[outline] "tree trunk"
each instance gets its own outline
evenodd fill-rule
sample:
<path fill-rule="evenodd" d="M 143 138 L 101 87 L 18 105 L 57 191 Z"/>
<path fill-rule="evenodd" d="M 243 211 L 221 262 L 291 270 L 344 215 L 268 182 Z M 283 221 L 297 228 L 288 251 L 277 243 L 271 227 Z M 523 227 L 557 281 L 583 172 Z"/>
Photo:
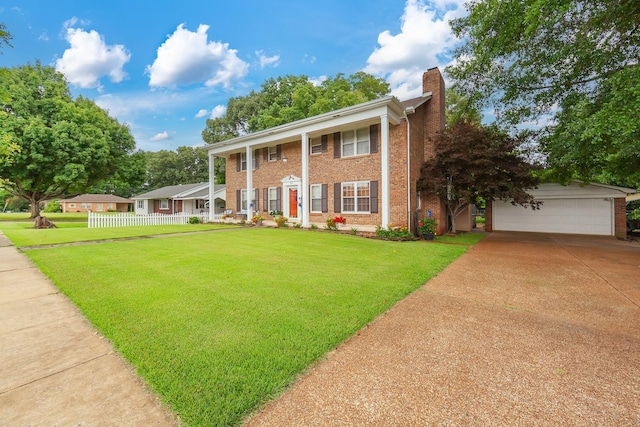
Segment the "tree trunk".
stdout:
<path fill-rule="evenodd" d="M 31 205 L 31 219 L 35 219 L 36 218 L 40 215 L 39 202 L 31 198 L 27 198 Z"/>

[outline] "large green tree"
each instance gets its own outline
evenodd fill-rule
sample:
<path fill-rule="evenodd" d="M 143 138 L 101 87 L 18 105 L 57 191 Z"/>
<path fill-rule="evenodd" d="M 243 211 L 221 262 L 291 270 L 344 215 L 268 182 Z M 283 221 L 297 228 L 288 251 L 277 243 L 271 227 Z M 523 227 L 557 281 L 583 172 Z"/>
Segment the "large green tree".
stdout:
<path fill-rule="evenodd" d="M 119 164 L 135 147 L 135 142 L 127 126 L 120 124 L 92 101 L 83 97 L 73 99 L 63 75 L 52 68 L 35 64 L 9 69 L 0 83 L 0 88 L 9 95 L 9 99 L 3 100 L 0 109 L 0 138 L 10 138 L 21 150 L 12 156 L 12 162 L 0 164 L 0 178 L 7 181 L 3 184 L 6 191 L 13 195 L 23 197 L 31 203 L 33 218 L 39 214 L 39 205 L 41 201 L 66 195 L 80 194 L 94 184 L 111 176 L 117 169 Z"/>
<path fill-rule="evenodd" d="M 147 163 L 147 157 L 145 152 L 140 150 L 130 153 L 118 162 L 117 168 L 111 176 L 98 182 L 87 191 L 94 194 L 113 194 L 122 197 L 129 198 L 144 191 L 144 185 L 146 181 Z"/>
<path fill-rule="evenodd" d="M 13 142 L 11 140 L 7 134 L 0 137 L 0 165 L 9 163 L 13 154 L 19 150 L 19 147 Z M 0 49 L 3 44 L 11 47 L 10 41 L 12 38 L 11 34 L 7 31 L 6 26 L 2 23 L 0 23 Z M 7 93 L 0 88 L 0 102 L 3 102 L 9 99 Z M 8 71 L 5 69 L 0 69 L 0 80 L 4 80 Z M 3 183 L 2 179 L 0 177 L 0 185 Z"/>
<path fill-rule="evenodd" d="M 537 168 L 527 162 L 518 150 L 520 142 L 495 126 L 486 127 L 477 123 L 461 120 L 447 127 L 434 143 L 434 156 L 423 164 L 418 182 L 418 189 L 437 196 L 445 201 L 448 213 L 452 221 L 452 232 L 456 232 L 455 217 L 470 204 L 477 204 L 482 200 L 511 200 L 516 204 L 536 209 L 539 205 L 527 191 L 537 185 L 538 180 L 533 173 Z"/>
<path fill-rule="evenodd" d="M 203 147 L 196 147 L 180 146 L 176 151 L 164 150 L 146 153 L 147 170 L 146 177 L 147 190 L 152 190 L 166 186 L 191 183 L 207 182 L 209 178 L 207 152 Z"/>
<path fill-rule="evenodd" d="M 640 185 L 637 172 L 640 168 L 640 122 L 637 118 L 640 105 L 640 3 L 636 0 L 472 0 L 467 5 L 468 15 L 452 21 L 453 32 L 464 41 L 455 53 L 457 62 L 446 70 L 456 82 L 456 89 L 481 108 L 494 107 L 499 120 L 509 124 L 534 123 L 548 114 L 554 117 L 539 133 L 541 146 L 557 176 L 567 180 L 575 177 L 590 179 L 606 176 L 619 182 Z"/>
<path fill-rule="evenodd" d="M 306 76 L 287 76 L 267 79 L 262 85 L 259 92 L 254 91 L 243 97 L 231 98 L 228 103 L 226 113 L 223 117 L 207 120 L 202 135 L 204 141 L 211 144 L 241 135 L 258 131 L 379 98 L 388 94 L 390 90 L 388 83 L 367 73 L 359 72 L 347 77 L 343 74 L 328 78 L 317 86 Z M 216 179 L 224 183 L 224 159 L 216 157 Z"/>

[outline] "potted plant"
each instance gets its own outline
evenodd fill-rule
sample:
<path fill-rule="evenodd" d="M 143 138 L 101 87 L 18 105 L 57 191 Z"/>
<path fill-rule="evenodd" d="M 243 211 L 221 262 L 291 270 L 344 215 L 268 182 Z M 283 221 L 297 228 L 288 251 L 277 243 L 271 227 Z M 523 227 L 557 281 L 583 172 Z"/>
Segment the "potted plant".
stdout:
<path fill-rule="evenodd" d="M 422 236 L 424 240 L 433 240 L 437 229 L 437 224 L 438 224 L 436 219 L 432 217 L 427 217 L 418 221 L 418 231 Z"/>
<path fill-rule="evenodd" d="M 266 219 L 264 216 L 260 215 L 255 215 L 251 218 L 251 222 L 257 226 L 262 226 L 262 221 Z"/>

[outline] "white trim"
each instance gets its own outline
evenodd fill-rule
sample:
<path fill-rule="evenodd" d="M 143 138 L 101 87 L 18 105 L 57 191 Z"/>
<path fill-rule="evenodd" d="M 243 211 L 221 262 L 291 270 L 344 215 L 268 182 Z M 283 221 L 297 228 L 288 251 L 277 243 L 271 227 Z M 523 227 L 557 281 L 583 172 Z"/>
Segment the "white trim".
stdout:
<path fill-rule="evenodd" d="M 381 125 L 381 181 L 381 210 L 382 214 L 381 223 L 381 227 L 386 227 L 390 222 L 390 174 L 389 167 L 390 169 L 389 154 L 389 129 L 388 116 L 384 115 L 380 115 Z"/>
<path fill-rule="evenodd" d="M 252 218 L 255 210 L 253 205 L 251 202 L 253 194 L 250 194 L 254 191 L 253 188 L 253 168 L 250 169 L 247 167 L 246 176 L 247 203 L 247 218 L 250 219 Z M 250 165 L 249 164 L 253 165 L 253 148 L 250 146 L 246 146 L 246 156 L 247 166 Z"/>
<path fill-rule="evenodd" d="M 309 211 L 311 207 L 307 207 L 306 200 L 309 200 L 309 139 L 306 133 L 303 132 L 301 136 L 302 160 L 302 174 L 301 185 L 299 189 L 299 196 L 298 205 L 301 212 L 302 227 L 310 227 Z"/>
<path fill-rule="evenodd" d="M 309 199 L 309 212 L 312 213 L 322 213 L 322 185 L 324 184 L 312 184 L 308 187 L 310 187 L 309 196 L 308 201 Z M 313 210 L 313 188 L 319 188 L 319 192 L 320 208 L 319 210 Z"/>
<path fill-rule="evenodd" d="M 371 181 L 348 181 L 346 182 L 342 182 L 340 187 L 341 189 L 340 199 L 341 205 L 341 213 L 348 214 L 371 214 Z M 364 184 L 366 183 L 369 191 L 369 209 L 365 211 L 358 210 L 358 198 L 363 199 L 366 197 L 358 197 L 358 184 Z M 354 193 L 354 210 L 346 211 L 344 204 L 344 189 L 345 185 L 352 185 Z"/>

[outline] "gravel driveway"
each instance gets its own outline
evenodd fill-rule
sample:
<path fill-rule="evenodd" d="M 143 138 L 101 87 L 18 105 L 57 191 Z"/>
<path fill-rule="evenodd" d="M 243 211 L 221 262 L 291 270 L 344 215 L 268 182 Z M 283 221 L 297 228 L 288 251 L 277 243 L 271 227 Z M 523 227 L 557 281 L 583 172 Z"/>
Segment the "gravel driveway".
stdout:
<path fill-rule="evenodd" d="M 437 425 L 636 426 L 640 425 L 640 245 L 611 238 L 525 233 L 493 232 L 441 273 L 336 350 L 296 383 L 291 389 L 248 422 L 247 426 L 337 426 L 368 425 L 382 426 Z"/>

